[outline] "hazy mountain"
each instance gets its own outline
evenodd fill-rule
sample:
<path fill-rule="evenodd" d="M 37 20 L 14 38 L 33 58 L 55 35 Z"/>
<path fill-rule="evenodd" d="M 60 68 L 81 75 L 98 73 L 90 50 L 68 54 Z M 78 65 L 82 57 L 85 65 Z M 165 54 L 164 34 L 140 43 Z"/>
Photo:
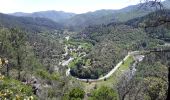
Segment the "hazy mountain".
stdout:
<path fill-rule="evenodd" d="M 30 32 L 38 32 L 46 30 L 51 30 L 60 29 L 62 26 L 59 24 L 49 19 L 43 18 L 39 18 L 23 17 L 18 17 L 5 14 L 0 13 L 0 27 L 2 26 L 4 27 L 11 28 L 15 27 L 23 29 Z"/>
<path fill-rule="evenodd" d="M 61 11 L 57 11 L 51 10 L 49 11 L 43 11 L 31 13 L 26 13 L 18 12 L 10 14 L 10 15 L 19 16 L 35 17 L 46 18 L 50 19 L 54 21 L 59 22 L 59 21 L 68 19 L 74 16 L 76 14 L 72 13 L 69 13 Z"/>
<path fill-rule="evenodd" d="M 98 10 L 93 12 L 89 12 L 80 14 L 68 13 L 60 11 L 43 11 L 31 13 L 22 13 L 20 12 L 14 13 L 11 15 L 20 16 L 38 17 L 45 18 L 47 18 L 60 23 L 61 24 L 62 24 L 66 27 L 73 30 L 80 30 L 88 26 L 98 25 L 103 24 L 107 24 L 113 22 L 125 22 L 132 19 L 137 17 L 141 17 L 146 15 L 150 13 L 151 12 L 155 11 L 155 8 L 150 6 L 154 2 L 149 2 L 147 5 L 145 4 L 132 5 L 124 8 L 123 9 L 115 10 Z M 163 4 L 167 9 L 168 7 L 170 8 L 168 4 L 170 4 L 170 1 L 168 0 L 167 0 L 163 2 Z"/>
<path fill-rule="evenodd" d="M 75 15 L 75 16 L 69 19 L 64 22 L 67 27 L 70 27 L 76 30 L 79 29 L 81 29 L 90 25 L 90 26 L 102 24 L 105 24 L 113 22 L 125 22 L 129 20 L 133 19 L 137 17 L 141 17 L 146 15 L 150 13 L 155 11 L 156 10 L 155 6 L 153 6 L 151 5 L 155 2 L 151 2 L 147 3 L 142 3 L 137 5 L 133 5 L 126 7 L 122 9 L 116 10 L 99 10 L 94 12 L 90 12 L 82 14 Z M 170 0 L 167 0 L 163 2 L 163 4 L 165 7 L 166 8 L 170 8 Z"/>
<path fill-rule="evenodd" d="M 17 12 L 10 14 L 11 15 L 20 17 L 21 16 L 28 16 L 29 14 L 29 13 Z"/>
<path fill-rule="evenodd" d="M 94 12 L 90 12 L 82 14 L 75 15 L 75 16 L 69 19 L 64 21 L 63 23 L 68 27 L 70 27 L 74 30 L 81 29 L 88 26 L 103 24 L 107 24 L 113 22 L 124 22 L 134 18 L 143 16 L 155 10 L 152 7 L 148 6 L 141 6 L 141 4 L 137 4 L 139 5 L 135 5 L 129 6 L 119 10 L 99 10 Z"/>
<path fill-rule="evenodd" d="M 100 10 L 93 12 L 89 12 L 81 14 L 76 15 L 73 17 L 62 22 L 65 26 L 70 27 L 76 30 L 79 29 L 86 27 L 90 25 L 105 24 L 109 22 L 114 21 L 114 16 L 113 18 L 114 12 L 114 10 Z"/>

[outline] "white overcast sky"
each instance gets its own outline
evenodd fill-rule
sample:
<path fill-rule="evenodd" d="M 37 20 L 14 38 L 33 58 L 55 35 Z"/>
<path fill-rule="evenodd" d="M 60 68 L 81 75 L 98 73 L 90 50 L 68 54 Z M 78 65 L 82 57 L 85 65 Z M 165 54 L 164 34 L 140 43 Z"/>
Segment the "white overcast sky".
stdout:
<path fill-rule="evenodd" d="M 141 2 L 139 1 L 141 0 L 0 0 L 0 12 L 3 13 L 23 12 L 30 12 L 43 11 L 50 10 L 63 11 L 77 13 L 83 13 L 85 12 L 98 10 L 103 9 L 120 9 L 129 5 L 133 5 Z"/>

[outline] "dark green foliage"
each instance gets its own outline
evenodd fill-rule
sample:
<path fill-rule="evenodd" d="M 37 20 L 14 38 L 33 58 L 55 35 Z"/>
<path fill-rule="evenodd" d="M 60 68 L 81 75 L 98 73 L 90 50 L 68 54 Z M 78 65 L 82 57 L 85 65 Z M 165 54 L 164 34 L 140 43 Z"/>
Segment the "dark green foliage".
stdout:
<path fill-rule="evenodd" d="M 68 96 L 65 96 L 65 99 L 67 100 L 83 100 L 85 94 L 84 90 L 78 87 L 74 88 L 73 89 L 69 91 Z M 68 99 L 66 99 L 66 98 L 67 98 Z"/>
<path fill-rule="evenodd" d="M 7 78 L 5 78 L 1 80 L 1 79 L 0 78 L 1 83 L 0 81 L 0 99 L 4 100 L 5 98 L 8 99 L 19 99 L 30 98 L 32 96 L 34 100 L 36 100 L 36 96 L 34 95 L 32 91 L 33 91 L 31 86 L 25 85 L 23 84 L 19 81 L 13 79 Z"/>
<path fill-rule="evenodd" d="M 134 28 L 126 25 L 114 25 L 110 24 L 109 26 L 105 25 L 89 27 L 87 28 L 83 31 L 76 37 L 74 38 L 82 38 L 86 41 L 90 41 L 89 42 L 93 41 L 92 44 L 94 44 L 91 50 L 88 54 L 84 59 L 90 59 L 90 67 L 86 68 L 83 68 L 84 65 L 82 61 L 77 62 L 72 68 L 71 66 L 71 74 L 76 77 L 83 78 L 90 78 L 95 79 L 101 77 L 101 76 L 106 74 L 126 55 L 128 51 L 139 50 L 147 49 L 153 47 L 157 46 L 159 44 L 159 40 L 153 39 L 148 37 L 146 33 L 141 29 Z"/>
<path fill-rule="evenodd" d="M 154 38 L 165 40 L 168 40 L 170 38 L 169 25 L 169 21 L 170 17 L 169 15 L 170 11 L 168 10 L 159 10 L 161 11 L 157 11 L 149 14 L 145 16 L 133 19 L 126 22 L 127 25 L 130 25 L 134 27 L 140 27 L 145 28 L 145 30 L 148 36 Z"/>
<path fill-rule="evenodd" d="M 46 32 L 43 32 L 45 33 L 34 34 L 30 34 L 28 38 L 30 40 L 28 40 L 30 44 L 33 48 L 33 50 L 35 54 L 35 55 L 41 63 L 41 65 L 42 63 L 44 67 L 45 65 L 46 70 L 50 72 L 50 73 L 53 72 L 54 68 L 54 66 L 58 65 L 59 61 L 61 60 L 61 56 L 64 51 L 64 47 L 62 43 L 59 43 L 59 38 L 53 34 L 49 32 L 50 33 Z"/>
<path fill-rule="evenodd" d="M 60 67 L 58 65 L 60 58 L 61 60 L 60 55 L 62 54 L 63 48 L 62 46 L 57 39 L 54 34 L 50 33 L 42 33 L 36 34 L 30 33 L 26 33 L 18 29 L 11 29 L 3 28 L 1 29 L 0 30 L 0 57 L 8 59 L 9 63 L 8 65 L 9 67 L 9 77 L 11 77 L 15 79 L 19 79 L 20 81 L 24 81 L 24 85 L 28 81 L 32 88 L 33 85 L 37 86 L 37 84 L 41 84 L 38 98 L 42 99 L 43 98 L 49 98 L 49 99 L 53 98 L 57 99 L 62 97 L 61 93 L 66 90 L 63 90 L 63 87 L 67 87 L 67 79 L 63 76 L 62 78 L 58 72 L 54 72 L 54 65 L 59 69 Z M 7 64 L 0 71 L 3 75 L 6 75 L 6 68 Z M 44 88 L 45 85 L 48 85 L 48 88 Z M 57 88 L 53 91 L 49 90 L 52 88 L 52 89 Z M 20 93 L 20 95 L 25 95 L 24 93 Z M 61 71 L 60 72 L 65 69 L 60 69 Z M 13 81 L 9 80 L 9 83 Z M 33 82 L 33 79 L 35 83 L 31 83 Z M 32 91 L 31 89 L 31 93 L 33 93 Z M 13 88 L 14 86 L 10 87 Z M 43 94 L 48 94 L 46 95 Z"/>
<path fill-rule="evenodd" d="M 146 98 L 150 98 L 152 100 L 157 100 L 162 99 L 162 100 L 166 98 L 168 86 L 167 79 L 168 81 L 168 67 L 167 63 L 169 62 L 169 58 L 170 56 L 168 52 L 166 53 L 153 53 L 148 55 L 145 59 L 143 63 L 142 63 L 138 66 L 137 77 L 141 77 L 141 80 L 139 80 L 144 82 L 140 85 L 144 84 L 143 85 L 147 86 L 146 87 L 142 87 L 144 88 L 140 90 L 142 91 L 146 89 L 146 92 L 144 93 L 146 97 Z"/>
<path fill-rule="evenodd" d="M 3 38 L 2 39 L 1 48 L 1 52 L 8 55 L 5 55 L 5 57 L 11 57 L 14 61 L 14 63 L 18 71 L 18 79 L 22 78 L 21 77 L 21 73 L 23 64 L 23 62 L 25 59 L 27 54 L 26 51 L 27 51 L 26 48 L 26 34 L 21 31 L 16 29 L 12 29 L 8 31 L 9 30 L 2 29 L 1 33 L 2 31 L 1 37 L 5 37 Z M 5 34 L 3 33 L 4 31 L 5 33 Z"/>
<path fill-rule="evenodd" d="M 123 93 L 125 93 L 124 98 L 125 99 L 137 99 L 154 100 L 165 100 L 167 96 L 168 90 L 168 69 L 169 65 L 168 65 L 170 57 L 170 53 L 168 52 L 153 52 L 151 53 L 146 55 L 146 56 L 142 62 L 138 64 L 136 69 L 137 69 L 135 76 L 129 81 L 125 84 L 117 83 L 121 86 L 125 86 L 125 90 L 124 88 L 123 91 L 119 93 L 120 97 L 122 98 Z M 124 79 L 124 83 L 126 80 L 127 79 Z"/>
<path fill-rule="evenodd" d="M 118 97 L 116 91 L 108 87 L 103 86 L 101 87 L 100 88 L 93 91 L 92 92 L 90 97 L 89 100 L 118 100 Z"/>
<path fill-rule="evenodd" d="M 38 71 L 37 70 L 37 75 L 41 77 L 42 79 L 51 80 L 59 80 L 59 76 L 58 73 L 54 73 L 50 74 L 49 72 L 42 70 Z"/>

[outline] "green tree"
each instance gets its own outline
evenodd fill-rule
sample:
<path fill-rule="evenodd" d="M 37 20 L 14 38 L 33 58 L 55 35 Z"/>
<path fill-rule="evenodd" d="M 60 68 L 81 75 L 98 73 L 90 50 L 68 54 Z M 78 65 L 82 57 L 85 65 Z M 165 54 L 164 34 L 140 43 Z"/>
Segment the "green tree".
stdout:
<path fill-rule="evenodd" d="M 0 57 L 5 58 L 7 58 L 5 59 L 9 61 L 10 58 L 12 58 L 12 55 L 14 51 L 12 47 L 12 45 L 10 41 L 11 34 L 10 30 L 4 28 L 0 28 Z M 5 72 L 4 70 L 6 69 L 6 73 L 8 77 L 9 75 L 9 66 L 7 63 L 6 66 L 5 65 L 2 71 L 3 72 Z"/>
<path fill-rule="evenodd" d="M 13 50 L 11 49 L 13 49 L 12 46 L 12 45 L 9 39 L 11 35 L 11 33 L 8 29 L 2 28 L 4 29 L 0 29 L 0 53 L 2 57 L 10 56 Z"/>
<path fill-rule="evenodd" d="M 26 46 L 26 33 L 23 32 L 17 29 L 14 29 L 14 28 L 10 30 L 11 32 L 10 42 L 11 42 L 13 49 L 15 52 L 13 53 L 13 57 L 14 56 L 16 60 L 16 64 L 18 71 L 18 80 L 22 79 L 21 78 L 21 76 L 22 66 L 23 62 L 27 55 L 26 48 L 25 50 Z"/>
<path fill-rule="evenodd" d="M 104 86 L 103 86 L 101 87 L 100 88 L 93 91 L 92 90 L 91 96 L 89 100 L 118 100 L 118 97 L 116 92 L 114 92 L 116 91 L 108 87 Z"/>
<path fill-rule="evenodd" d="M 74 88 L 70 91 L 68 97 L 69 95 L 68 99 L 71 100 L 82 100 L 83 99 L 85 94 L 84 90 L 80 89 L 82 88 L 75 87 L 77 88 Z"/>

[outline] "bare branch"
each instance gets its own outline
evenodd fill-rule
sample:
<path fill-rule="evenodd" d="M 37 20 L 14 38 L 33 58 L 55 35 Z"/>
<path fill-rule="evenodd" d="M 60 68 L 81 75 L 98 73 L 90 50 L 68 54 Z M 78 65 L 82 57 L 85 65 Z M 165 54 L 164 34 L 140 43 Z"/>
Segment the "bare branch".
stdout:
<path fill-rule="evenodd" d="M 164 8 L 163 3 L 162 5 L 162 0 L 140 0 L 141 5 L 140 8 L 147 7 L 151 7 L 156 9 L 154 10 L 163 10 Z"/>

